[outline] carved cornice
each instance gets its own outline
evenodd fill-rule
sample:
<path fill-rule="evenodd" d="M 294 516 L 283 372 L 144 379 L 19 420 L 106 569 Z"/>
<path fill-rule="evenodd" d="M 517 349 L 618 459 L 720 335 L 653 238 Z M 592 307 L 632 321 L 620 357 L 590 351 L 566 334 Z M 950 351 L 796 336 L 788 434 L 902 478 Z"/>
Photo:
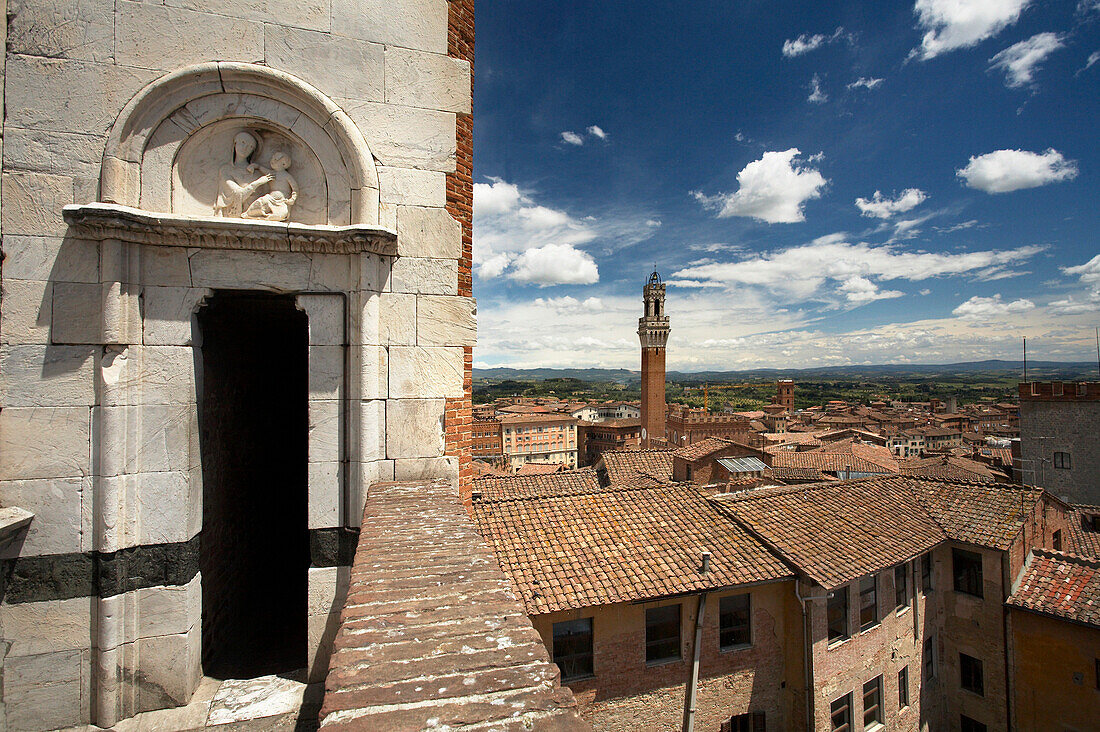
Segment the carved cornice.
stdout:
<path fill-rule="evenodd" d="M 397 236 L 395 232 L 376 226 L 357 224 L 345 226 L 311 225 L 230 218 L 200 218 L 169 214 L 154 213 L 115 204 L 94 203 L 83 205 L 66 205 L 63 210 L 64 219 L 78 237 L 97 241 L 114 240 L 145 245 L 213 249 L 346 254 L 367 253 L 392 256 L 397 255 Z"/>

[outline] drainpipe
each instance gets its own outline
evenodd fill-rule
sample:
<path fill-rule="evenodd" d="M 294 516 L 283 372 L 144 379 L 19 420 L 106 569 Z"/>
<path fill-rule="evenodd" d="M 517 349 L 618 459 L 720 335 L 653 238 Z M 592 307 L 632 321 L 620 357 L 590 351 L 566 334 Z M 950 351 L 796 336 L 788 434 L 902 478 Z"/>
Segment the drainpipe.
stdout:
<path fill-rule="evenodd" d="M 802 607 L 804 644 L 804 685 L 806 696 L 806 725 L 805 729 L 809 732 L 814 729 L 814 700 L 815 696 L 812 687 L 812 642 L 809 625 L 808 611 L 806 602 L 810 600 L 830 599 L 834 593 L 830 592 L 826 595 L 802 597 L 799 589 L 799 580 L 795 578 L 795 594 Z"/>
<path fill-rule="evenodd" d="M 696 707 L 697 685 L 700 663 L 700 656 L 702 640 L 703 624 L 706 606 L 707 592 L 699 594 L 699 599 L 696 620 L 692 669 L 686 695 L 683 728 L 683 732 L 693 732 L 694 718 Z M 704 567 L 708 565 L 709 553 L 704 553 Z"/>

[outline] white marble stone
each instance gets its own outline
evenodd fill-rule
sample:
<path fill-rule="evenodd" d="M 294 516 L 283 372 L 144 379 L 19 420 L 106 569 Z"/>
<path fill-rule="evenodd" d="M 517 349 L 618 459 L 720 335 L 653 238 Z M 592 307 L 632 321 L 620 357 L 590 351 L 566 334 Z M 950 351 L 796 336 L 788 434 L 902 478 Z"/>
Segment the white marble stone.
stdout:
<path fill-rule="evenodd" d="M 360 451 L 358 458 L 363 461 L 367 461 L 384 458 L 388 436 L 386 428 L 387 423 L 386 419 L 387 409 L 389 402 L 379 399 L 377 400 L 367 400 L 360 403 L 359 443 Z"/>
<path fill-rule="evenodd" d="M 133 546 L 187 541 L 201 529 L 201 486 L 193 485 L 188 472 L 166 471 L 122 475 L 102 478 L 108 495 L 121 502 L 124 508 L 120 513 L 104 512 L 96 515 L 101 551 L 112 551 Z"/>
<path fill-rule="evenodd" d="M 361 254 L 360 259 L 360 268 L 359 289 L 368 292 L 382 292 L 388 289 L 389 272 L 393 258 L 370 254 Z"/>
<path fill-rule="evenodd" d="M 394 293 L 408 293 L 438 295 L 456 295 L 458 280 L 458 260 L 411 257 L 399 257 L 394 261 L 391 277 L 391 287 Z"/>
<path fill-rule="evenodd" d="M 444 419 L 445 403 L 443 399 L 392 399 L 387 401 L 386 426 L 386 457 L 390 459 L 429 457 L 441 457 L 444 452 Z"/>
<path fill-rule="evenodd" d="M 352 101 L 346 102 L 347 113 L 363 131 L 372 152 L 383 165 L 447 172 L 453 172 L 456 167 L 456 113 L 369 102 Z"/>
<path fill-rule="evenodd" d="M 417 309 L 417 345 L 426 346 L 476 346 L 477 327 L 476 316 L 476 303 L 473 298 L 466 297 L 425 295 L 418 298 Z"/>
<path fill-rule="evenodd" d="M 359 346 L 360 358 L 358 372 L 360 379 L 360 388 L 359 399 L 384 399 L 388 394 L 388 353 L 386 347 L 374 346 Z"/>
<path fill-rule="evenodd" d="M 287 252 L 262 252 L 204 249 L 191 252 L 190 259 L 193 286 L 204 288 L 266 289 L 283 290 L 308 290 L 311 262 L 308 254 Z"/>
<path fill-rule="evenodd" d="M 318 684 L 324 681 L 328 671 L 334 641 L 340 627 L 340 612 L 335 612 L 326 614 L 309 614 L 307 621 L 308 625 L 307 631 L 309 654 L 308 678 L 309 682 Z"/>
<path fill-rule="evenodd" d="M 187 584 L 174 586 L 158 586 L 136 590 L 136 629 L 139 637 L 143 638 L 186 633 L 199 624 L 201 617 L 202 604 L 201 595 L 201 575 L 197 574 Z"/>
<path fill-rule="evenodd" d="M 25 235 L 62 236 L 66 233 L 67 227 L 60 215 L 62 207 L 73 203 L 73 177 L 36 172 L 4 172 L 0 190 L 0 224 L 5 235 Z"/>
<path fill-rule="evenodd" d="M 208 289 L 171 287 L 147 287 L 143 288 L 143 342 L 148 345 L 193 345 L 193 317 L 203 300 L 211 295 L 212 291 Z"/>
<path fill-rule="evenodd" d="M 100 427 L 99 440 L 103 475 L 112 476 L 142 473 L 171 472 L 187 473 L 195 456 L 191 455 L 191 432 L 195 409 L 190 404 L 160 405 L 94 407 L 94 418 Z"/>
<path fill-rule="evenodd" d="M 113 297 L 113 292 L 109 291 L 109 285 L 57 282 L 53 287 L 51 342 L 58 344 L 100 344 L 104 342 L 104 320 L 103 305 L 106 297 Z M 140 339 L 140 314 L 136 306 L 136 297 L 126 304 L 118 311 L 130 322 L 128 327 L 123 326 L 116 332 L 120 335 L 128 332 L 136 339 Z"/>
<path fill-rule="evenodd" d="M 439 478 L 457 480 L 458 476 L 458 461 L 456 457 L 439 457 L 437 458 L 424 458 L 398 459 L 394 461 L 394 480 L 399 481 L 416 481 L 431 480 Z"/>
<path fill-rule="evenodd" d="M 93 243 L 56 237 L 10 235 L 3 237 L 3 279 L 93 283 L 99 281 L 99 258 L 97 245 Z"/>
<path fill-rule="evenodd" d="M 181 7 L 217 15 L 231 15 L 236 18 L 271 24 L 276 23 L 283 25 L 316 30 L 328 30 L 330 26 L 330 9 L 329 0 L 165 0 L 164 4 L 171 7 Z"/>
<path fill-rule="evenodd" d="M 353 289 L 357 274 L 354 259 L 344 255 L 314 253 L 310 255 L 311 261 L 308 289 L 315 292 L 344 292 Z"/>
<path fill-rule="evenodd" d="M 414 345 L 416 341 L 416 296 L 409 294 L 400 294 L 382 293 L 377 298 L 377 318 L 380 344 L 385 346 L 398 345 Z"/>
<path fill-rule="evenodd" d="M 90 466 L 90 410 L 86 407 L 41 407 L 19 408 L 12 407 L 0 410 L 0 480 L 77 477 L 88 474 Z"/>
<path fill-rule="evenodd" d="M 393 346 L 389 350 L 389 393 L 391 398 L 410 398 L 463 397 L 464 357 L 463 348 L 443 347 L 436 348 Z"/>
<path fill-rule="evenodd" d="M 9 344 L 45 344 L 49 342 L 52 312 L 53 284 L 49 282 L 33 280 L 15 280 L 4 277 L 0 281 L 0 343 Z"/>
<path fill-rule="evenodd" d="M 228 15 L 214 16 L 204 13 L 125 0 L 117 0 L 115 59 L 119 64 L 142 68 L 168 70 L 212 60 L 256 62 L 263 59 L 263 25 Z"/>
<path fill-rule="evenodd" d="M 195 376 L 194 350 L 185 346 L 108 346 L 103 349 L 99 372 L 100 405 L 109 406 L 156 404 L 188 404 L 197 402 Z"/>
<path fill-rule="evenodd" d="M 126 655 L 139 661 L 139 668 L 127 670 L 132 674 L 140 674 L 142 683 L 137 685 L 138 699 L 135 712 L 181 705 L 188 701 L 202 678 L 201 665 L 201 639 L 198 623 L 186 633 L 141 638 L 134 642 L 136 653 Z"/>
<path fill-rule="evenodd" d="M 444 207 L 446 203 L 446 174 L 441 172 L 398 167 L 380 167 L 378 171 L 381 203 L 389 204 L 435 207 Z"/>
<path fill-rule="evenodd" d="M 309 529 L 335 527 L 340 525 L 340 507 L 342 498 L 341 463 L 333 462 L 310 462 L 308 466 L 308 525 Z"/>
<path fill-rule="evenodd" d="M 36 56 L 73 58 L 94 61 L 112 61 L 114 43 L 113 0 L 14 0 L 8 3 L 9 23 L 7 34 L 9 52 Z M 6 143 L 8 130 L 4 130 Z"/>
<path fill-rule="evenodd" d="M 447 209 L 406 206 L 398 206 L 397 224 L 399 253 L 403 257 L 420 257 L 448 259 L 458 259 L 461 255 L 461 224 L 451 216 Z"/>
<path fill-rule="evenodd" d="M 0 346 L 0 405 L 7 407 L 46 406 L 90 406 L 95 403 L 94 348 L 90 346 L 50 346 L 36 345 Z"/>
<path fill-rule="evenodd" d="M 341 399 L 343 395 L 345 348 L 341 346 L 310 346 L 308 350 L 308 391 L 310 400 L 328 400 Z"/>
<path fill-rule="evenodd" d="M 225 680 L 215 695 L 207 722 L 207 728 L 236 723 L 245 723 L 251 721 L 260 730 L 259 720 L 296 712 L 301 706 L 306 689 L 304 683 L 278 676 L 265 676 L 249 679 Z"/>
<path fill-rule="evenodd" d="M 45 730 L 66 726 L 81 719 L 81 684 L 82 653 L 76 649 L 31 656 L 4 659 L 4 710 L 6 717 L 6 729 L 12 732 Z"/>
<path fill-rule="evenodd" d="M 334 400 L 311 400 L 308 407 L 309 417 L 309 443 L 308 450 L 310 462 L 339 462 L 343 456 L 341 433 L 341 403 Z"/>
<path fill-rule="evenodd" d="M 384 45 L 314 31 L 268 24 L 265 28 L 265 60 L 268 65 L 298 76 L 332 97 L 374 101 L 383 101 Z"/>
<path fill-rule="evenodd" d="M 0 604 L 0 625 L 3 629 L 5 640 L 11 644 L 7 654 L 7 658 L 86 648 L 91 644 L 91 633 L 94 626 L 94 598 L 83 597 L 60 600 L 12 604 Z"/>
<path fill-rule="evenodd" d="M 312 616 L 339 613 L 342 609 L 347 595 L 350 578 L 350 567 L 311 567 L 308 571 L 308 590 L 307 613 Z"/>
<path fill-rule="evenodd" d="M 325 295 L 309 294 L 296 296 L 296 306 L 307 314 L 309 334 L 309 345 L 314 346 L 338 346 L 347 342 L 345 334 L 345 307 L 344 298 L 338 295 Z"/>
<path fill-rule="evenodd" d="M 191 283 L 190 263 L 187 250 L 181 247 L 143 247 L 140 251 L 140 261 L 133 277 L 130 272 L 110 273 L 116 275 L 121 274 L 122 281 L 136 284 L 172 287 L 189 287 Z"/>
<path fill-rule="evenodd" d="M 467 61 L 443 55 L 388 46 L 385 55 L 385 102 L 392 104 L 468 114 L 471 110 L 471 89 L 470 66 Z"/>
<path fill-rule="evenodd" d="M 81 507 L 82 493 L 82 478 L 55 478 L 47 480 L 0 481 L 0 506 L 15 506 L 32 512 L 35 516 L 30 525 L 22 534 L 22 538 L 0 551 L 0 557 L 31 556 L 80 552 L 82 527 Z"/>
<path fill-rule="evenodd" d="M 78 132 L 60 132 L 52 130 L 32 129 L 7 126 L 4 131 L 4 171 L 27 171 L 90 179 L 98 179 L 105 141 L 102 135 L 83 134 Z"/>
<path fill-rule="evenodd" d="M 442 54 L 447 52 L 448 18 L 448 6 L 446 0 L 332 0 L 332 17 L 340 19 L 332 28 L 334 33 L 390 45 L 424 50 Z"/>

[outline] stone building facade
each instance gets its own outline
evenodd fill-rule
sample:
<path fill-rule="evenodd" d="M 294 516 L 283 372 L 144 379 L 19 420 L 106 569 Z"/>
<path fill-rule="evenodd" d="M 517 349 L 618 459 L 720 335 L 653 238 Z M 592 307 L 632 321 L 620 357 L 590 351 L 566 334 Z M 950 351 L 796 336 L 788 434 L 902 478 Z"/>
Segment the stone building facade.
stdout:
<path fill-rule="evenodd" d="M 1020 453 L 1017 473 L 1021 482 L 1042 487 L 1069 502 L 1094 505 L 1100 504 L 1100 441 L 1096 437 L 1100 429 L 1100 382 L 1028 382 L 1019 384 L 1020 408 Z"/>
<path fill-rule="evenodd" d="M 35 515 L 3 551 L 3 707 L 7 729 L 41 729 L 90 722 L 107 727 L 140 711 L 186 703 L 205 672 L 245 674 L 308 668 L 311 679 L 323 678 L 368 485 L 386 480 L 469 480 L 471 354 L 477 328 L 471 286 L 473 2 L 467 0 L 204 4 L 30 0 L 8 6 L 0 220 L 3 254 L 0 313 L 0 506 L 24 508 Z M 254 668 L 245 660 L 273 645 Z"/>

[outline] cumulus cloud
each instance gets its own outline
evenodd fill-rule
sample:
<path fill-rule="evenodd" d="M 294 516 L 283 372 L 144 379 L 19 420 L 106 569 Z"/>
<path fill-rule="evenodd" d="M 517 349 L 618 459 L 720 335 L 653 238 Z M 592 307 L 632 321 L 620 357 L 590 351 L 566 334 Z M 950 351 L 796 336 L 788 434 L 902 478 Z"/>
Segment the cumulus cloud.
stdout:
<path fill-rule="evenodd" d="M 987 321 L 999 319 L 1009 315 L 1021 313 L 1034 309 L 1036 305 L 1029 299 L 1018 299 L 1010 302 L 1004 301 L 999 293 L 991 297 L 975 296 L 957 306 L 951 313 L 955 316 L 968 321 Z"/>
<path fill-rule="evenodd" d="M 545 286 L 557 284 L 591 284 L 597 282 L 599 278 L 597 265 L 592 256 L 569 245 L 550 244 L 545 246 L 525 251 L 514 260 L 509 277 L 517 281 Z"/>
<path fill-rule="evenodd" d="M 843 27 L 839 27 L 830 35 L 818 34 L 802 34 L 795 39 L 785 40 L 782 47 L 783 56 L 789 58 L 797 57 L 816 50 L 824 45 L 843 39 L 851 40 L 851 36 L 845 34 Z"/>
<path fill-rule="evenodd" d="M 783 151 L 765 152 L 760 159 L 749 163 L 736 175 L 740 187 L 734 193 L 709 196 L 694 191 L 693 196 L 707 207 L 717 209 L 719 218 L 738 216 L 750 217 L 770 223 L 790 223 L 804 220 L 803 205 L 806 201 L 820 197 L 827 181 L 819 171 L 800 162 L 797 157 L 801 154 L 797 147 Z"/>
<path fill-rule="evenodd" d="M 809 86 L 810 90 L 810 95 L 806 98 L 809 103 L 822 104 L 828 100 L 828 95 L 824 93 L 821 87 L 820 79 L 819 75 L 815 73 L 812 78 Z"/>
<path fill-rule="evenodd" d="M 853 276 L 844 281 L 837 290 L 844 293 L 849 303 L 863 304 L 877 300 L 901 297 L 905 294 L 900 291 L 881 291 L 876 284 L 862 276 Z"/>
<path fill-rule="evenodd" d="M 914 7 L 919 26 L 925 31 L 919 51 L 913 51 L 925 61 L 946 52 L 958 49 L 971 47 L 997 34 L 1005 28 L 1015 23 L 1024 9 L 1029 5 L 1031 0 L 916 0 Z"/>
<path fill-rule="evenodd" d="M 1067 267 L 1063 267 L 1062 271 L 1071 276 L 1079 276 L 1082 283 L 1095 283 L 1100 285 L 1100 255 L 1097 255 L 1087 262 L 1081 265 Z"/>
<path fill-rule="evenodd" d="M 1078 174 L 1076 162 L 1065 159 L 1062 154 L 1052 149 L 1039 153 L 1022 150 L 1003 149 L 971 158 L 965 167 L 956 171 L 957 176 L 964 180 L 967 186 L 990 193 L 1004 193 L 1072 179 Z"/>
<path fill-rule="evenodd" d="M 592 125 L 587 128 L 587 132 L 591 135 L 596 137 L 601 140 L 606 140 L 608 136 L 606 132 L 603 129 L 596 125 Z"/>
<path fill-rule="evenodd" d="M 889 198 L 882 195 L 877 189 L 869 200 L 861 197 L 856 199 L 855 204 L 863 216 L 887 219 L 897 214 L 906 212 L 916 207 L 926 200 L 926 195 L 922 190 L 915 188 L 908 188 L 894 198 Z"/>
<path fill-rule="evenodd" d="M 1087 70 L 1100 61 L 1100 51 L 1095 51 L 1088 56 L 1085 65 L 1074 74 L 1078 75 Z"/>
<path fill-rule="evenodd" d="M 562 141 L 571 145 L 580 146 L 584 144 L 584 140 L 582 136 L 572 131 L 564 131 L 560 133 Z"/>
<path fill-rule="evenodd" d="M 1020 87 L 1031 83 L 1035 72 L 1042 61 L 1053 52 L 1064 47 L 1064 36 L 1051 32 L 1043 32 L 1017 43 L 999 52 L 990 59 L 990 69 L 1004 71 L 1006 78 L 1006 86 L 1013 88 Z"/>
<path fill-rule="evenodd" d="M 868 90 L 874 90 L 885 81 L 883 78 L 876 78 L 860 77 L 855 81 L 848 84 L 846 88 L 851 89 L 864 88 Z"/>

